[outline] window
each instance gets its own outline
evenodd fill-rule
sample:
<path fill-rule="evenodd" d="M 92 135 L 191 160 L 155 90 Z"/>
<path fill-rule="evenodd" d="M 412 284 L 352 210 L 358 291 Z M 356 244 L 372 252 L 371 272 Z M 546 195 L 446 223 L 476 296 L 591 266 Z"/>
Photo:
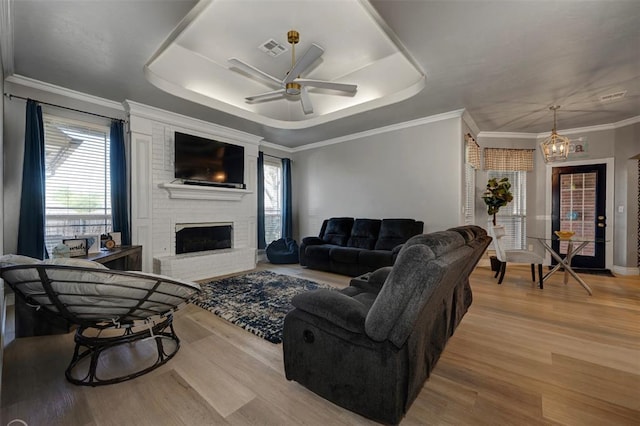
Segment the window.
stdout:
<path fill-rule="evenodd" d="M 265 158 L 264 165 L 264 199 L 265 221 L 265 240 L 267 244 L 282 237 L 282 164 L 278 161 L 270 161 Z"/>
<path fill-rule="evenodd" d="M 500 179 L 504 177 L 508 178 L 511 185 L 511 191 L 514 199 L 504 207 L 501 207 L 496 217 L 497 224 L 505 227 L 506 236 L 501 240 L 505 245 L 505 249 L 526 249 L 526 171 L 508 171 L 488 170 L 488 179 L 495 178 Z"/>
<path fill-rule="evenodd" d="M 465 224 L 475 224 L 475 200 L 476 196 L 475 181 L 475 169 L 473 165 L 467 163 L 465 166 L 465 191 L 464 218 Z"/>
<path fill-rule="evenodd" d="M 109 176 L 109 127 L 74 121 L 47 115 L 44 119 L 45 147 L 46 195 L 45 244 L 49 252 L 64 239 L 82 235 L 95 235 L 107 233 L 111 228 L 111 208 Z"/>

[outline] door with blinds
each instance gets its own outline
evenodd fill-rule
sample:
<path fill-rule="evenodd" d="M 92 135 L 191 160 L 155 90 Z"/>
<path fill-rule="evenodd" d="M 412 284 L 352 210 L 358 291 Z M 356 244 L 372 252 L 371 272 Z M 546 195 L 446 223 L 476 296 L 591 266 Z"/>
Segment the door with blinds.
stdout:
<path fill-rule="evenodd" d="M 563 230 L 575 231 L 574 240 L 594 240 L 587 245 L 578 253 L 573 256 L 572 266 L 579 268 L 598 269 L 605 269 L 606 211 L 606 164 L 600 164 L 566 167 L 553 167 L 552 172 L 552 231 Z M 563 257 L 567 254 L 567 243 L 555 240 L 552 245 L 553 249 Z"/>

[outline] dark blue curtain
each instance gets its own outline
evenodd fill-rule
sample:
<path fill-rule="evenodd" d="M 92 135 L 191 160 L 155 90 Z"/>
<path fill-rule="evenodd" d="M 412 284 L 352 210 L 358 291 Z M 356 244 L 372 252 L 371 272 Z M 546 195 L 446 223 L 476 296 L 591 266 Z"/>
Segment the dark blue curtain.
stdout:
<path fill-rule="evenodd" d="M 113 120 L 110 129 L 110 170 L 112 221 L 113 232 L 121 232 L 121 241 L 123 245 L 131 245 L 131 240 L 128 203 L 126 153 L 122 120 Z"/>
<path fill-rule="evenodd" d="M 282 162 L 283 184 L 283 199 L 282 222 L 282 238 L 293 238 L 293 229 L 292 206 L 292 196 L 291 173 L 291 160 L 283 157 Z"/>
<path fill-rule="evenodd" d="M 40 259 L 48 258 L 45 242 L 45 154 L 44 131 L 41 107 L 34 101 L 28 100 L 26 105 L 25 134 L 25 142 L 22 179 L 22 187 L 20 207 L 17 254 Z"/>
<path fill-rule="evenodd" d="M 257 227 L 258 249 L 262 249 L 266 248 L 265 229 L 264 193 L 264 154 L 260 151 L 258 156 L 257 169 L 257 214 L 258 220 Z"/>

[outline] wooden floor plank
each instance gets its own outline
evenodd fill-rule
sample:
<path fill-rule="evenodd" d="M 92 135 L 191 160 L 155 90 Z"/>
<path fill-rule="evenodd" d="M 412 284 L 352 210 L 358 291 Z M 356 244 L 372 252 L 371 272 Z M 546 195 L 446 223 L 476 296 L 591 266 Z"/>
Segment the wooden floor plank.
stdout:
<path fill-rule="evenodd" d="M 471 276 L 474 302 L 441 357 L 433 373 L 401 424 L 406 425 L 521 425 L 640 424 L 640 277 L 610 277 L 581 275 L 594 291 L 591 297 L 571 279 L 566 286 L 558 273 L 550 278 L 542 291 L 531 282 L 528 266 L 511 266 L 502 285 L 497 285 L 491 270 L 478 266 Z M 17 417 L 31 424 L 98 425 L 195 425 L 205 424 L 328 425 L 369 425 L 373 422 L 330 403 L 283 376 L 282 345 L 274 345 L 192 304 L 175 314 L 175 328 L 182 345 L 174 359 L 152 373 L 122 384 L 93 388 L 74 386 L 65 381 L 64 372 L 73 351 L 73 334 L 16 339 L 5 347 L 2 392 L 2 425 Z M 257 270 L 269 270 L 344 288 L 351 278 L 291 265 L 259 264 Z M 104 360 L 109 368 L 136 361 L 136 356 L 127 355 Z"/>

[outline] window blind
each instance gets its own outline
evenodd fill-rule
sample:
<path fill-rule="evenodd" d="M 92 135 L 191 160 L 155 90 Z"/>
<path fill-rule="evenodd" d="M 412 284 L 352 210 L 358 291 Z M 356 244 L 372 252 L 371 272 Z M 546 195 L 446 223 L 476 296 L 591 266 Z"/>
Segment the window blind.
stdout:
<path fill-rule="evenodd" d="M 267 244 L 282 237 L 282 203 L 283 199 L 282 182 L 282 166 L 280 162 L 271 162 L 265 159 L 264 166 L 264 202 L 265 224 L 265 240 Z"/>
<path fill-rule="evenodd" d="M 53 116 L 44 116 L 45 147 L 46 199 L 45 235 L 46 243 L 49 252 L 64 239 L 87 235 L 94 236 L 111 231 L 111 217 L 109 171 L 109 143 L 108 128 L 90 124 L 84 125 L 80 123 Z"/>
<path fill-rule="evenodd" d="M 464 205 L 465 213 L 464 218 L 465 224 L 475 224 L 475 201 L 476 197 L 475 190 L 475 167 L 471 164 L 467 163 L 465 166 L 465 201 Z"/>
<path fill-rule="evenodd" d="M 491 170 L 487 173 L 489 179 L 495 178 L 500 179 L 504 177 L 508 178 L 511 185 L 511 191 L 513 196 L 513 200 L 505 206 L 501 207 L 496 217 L 497 224 L 505 226 L 505 237 L 501 240 L 505 245 L 505 249 L 527 249 L 526 232 L 526 171 L 503 171 Z"/>

